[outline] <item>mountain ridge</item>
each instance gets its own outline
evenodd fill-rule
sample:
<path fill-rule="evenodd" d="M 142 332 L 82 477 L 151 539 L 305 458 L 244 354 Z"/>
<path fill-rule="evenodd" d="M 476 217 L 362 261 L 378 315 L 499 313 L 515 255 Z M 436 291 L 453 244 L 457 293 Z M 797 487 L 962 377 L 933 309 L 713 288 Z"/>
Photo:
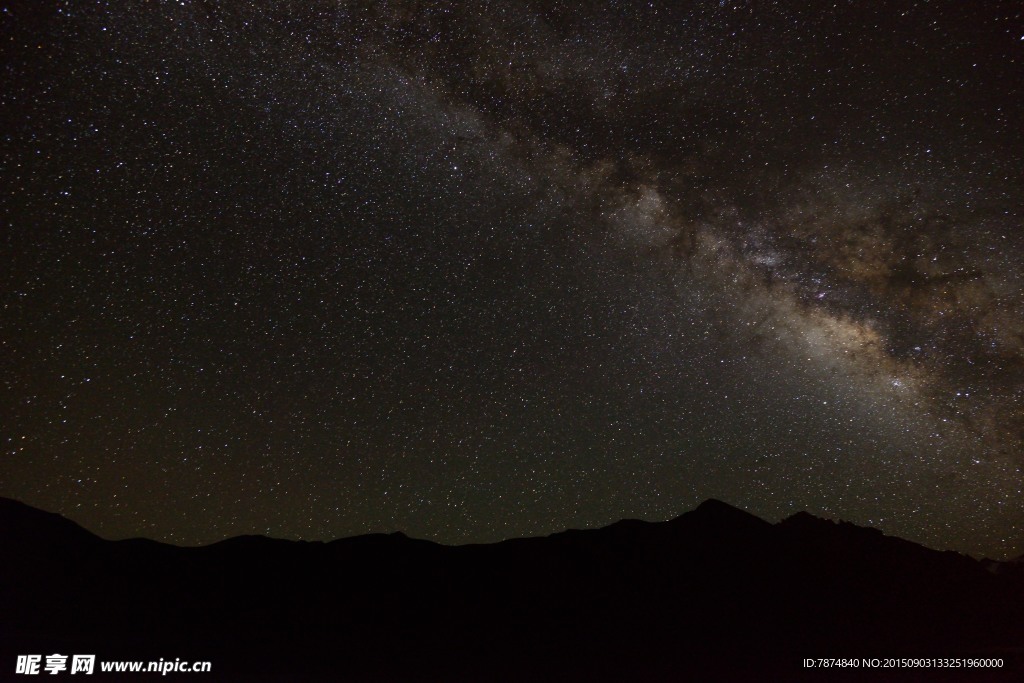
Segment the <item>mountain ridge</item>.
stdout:
<path fill-rule="evenodd" d="M 478 545 L 447 546 L 393 532 L 311 543 L 245 535 L 205 546 L 183 548 L 140 539 L 105 541 L 60 516 L 0 500 L 0 601 L 0 654 L 63 650 L 94 651 L 138 660 L 143 652 L 219 660 L 227 680 L 285 680 L 300 661 L 310 680 L 677 680 L 683 674 L 707 677 L 728 669 L 728 680 L 760 680 L 766 671 L 785 680 L 799 674 L 802 657 L 832 655 L 965 656 L 971 653 L 996 653 L 1010 661 L 1024 643 L 1024 576 L 954 553 L 930 549 L 868 528 L 798 514 L 775 524 L 713 499 L 664 523 L 623 520 L 605 527 Z"/>
<path fill-rule="evenodd" d="M 11 529 L 10 521 L 35 519 L 41 525 L 46 519 L 63 528 L 65 534 L 79 533 L 94 540 L 117 543 L 136 542 L 147 542 L 175 548 L 207 548 L 230 542 L 248 542 L 263 541 L 302 544 L 331 544 L 358 539 L 390 537 L 430 543 L 443 547 L 486 546 L 510 542 L 558 537 L 567 534 L 587 534 L 630 525 L 647 525 L 652 527 L 680 525 L 699 517 L 746 523 L 752 526 L 770 527 L 787 526 L 804 522 L 825 525 L 862 529 L 889 538 L 896 538 L 933 552 L 952 553 L 968 558 L 972 556 L 952 550 L 941 550 L 885 533 L 873 527 L 866 527 L 850 522 L 819 517 L 804 511 L 799 511 L 775 523 L 767 522 L 754 514 L 715 498 L 706 499 L 695 508 L 667 520 L 653 521 L 631 518 L 624 518 L 600 527 L 569 528 L 541 536 L 514 537 L 497 541 L 460 544 L 450 544 L 410 536 L 403 531 L 375 532 L 322 540 L 288 539 L 260 534 L 241 534 L 198 545 L 181 545 L 140 536 L 118 539 L 106 539 L 61 514 L 44 510 L 15 499 L 0 496 L 0 520 L 5 523 L 0 529 L 0 539 L 5 529 Z M 983 560 L 997 563 L 1024 562 L 1024 555 L 1006 560 Z"/>

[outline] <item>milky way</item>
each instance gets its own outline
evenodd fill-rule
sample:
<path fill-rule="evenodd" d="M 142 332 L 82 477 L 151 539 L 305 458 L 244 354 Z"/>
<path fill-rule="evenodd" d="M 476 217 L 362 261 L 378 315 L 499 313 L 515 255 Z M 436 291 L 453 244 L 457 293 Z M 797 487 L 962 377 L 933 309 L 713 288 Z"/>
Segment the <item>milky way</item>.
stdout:
<path fill-rule="evenodd" d="M 200 544 L 243 532 L 312 539 L 396 529 L 445 542 L 487 541 L 604 524 L 626 517 L 667 520 L 714 496 L 773 520 L 799 510 L 865 524 L 937 547 L 1006 558 L 1024 552 L 1024 260 L 1022 142 L 1024 20 L 1014 3 L 841 3 L 821 9 L 757 2 L 662 3 L 182 2 L 10 2 L 3 6 L 3 248 L 0 494 L 63 513 L 107 537 L 144 536 Z"/>

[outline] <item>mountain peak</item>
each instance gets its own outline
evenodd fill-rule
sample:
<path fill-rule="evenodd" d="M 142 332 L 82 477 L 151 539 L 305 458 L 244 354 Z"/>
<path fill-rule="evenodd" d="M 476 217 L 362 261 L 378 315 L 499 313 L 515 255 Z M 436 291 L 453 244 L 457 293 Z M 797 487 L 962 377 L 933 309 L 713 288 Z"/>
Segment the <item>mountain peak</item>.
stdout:
<path fill-rule="evenodd" d="M 802 525 L 826 523 L 831 525 L 835 524 L 832 521 L 817 517 L 805 511 L 801 510 L 786 518 L 779 523 L 789 525 Z"/>
<path fill-rule="evenodd" d="M 678 529 L 700 530 L 699 533 L 719 536 L 725 534 L 722 538 L 734 536 L 739 533 L 748 542 L 753 538 L 750 534 L 758 535 L 765 530 L 771 527 L 771 524 L 748 512 L 717 499 L 712 498 L 706 500 L 693 510 L 673 520 L 672 525 Z"/>
<path fill-rule="evenodd" d="M 683 516 L 704 519 L 711 519 L 734 523 L 747 524 L 756 522 L 767 527 L 768 523 L 755 515 L 744 510 L 714 498 L 709 498 L 703 502 L 691 512 Z"/>
<path fill-rule="evenodd" d="M 709 498 L 702 502 L 694 511 L 713 512 L 717 514 L 723 513 L 744 512 L 742 510 L 720 500 L 715 498 Z"/>

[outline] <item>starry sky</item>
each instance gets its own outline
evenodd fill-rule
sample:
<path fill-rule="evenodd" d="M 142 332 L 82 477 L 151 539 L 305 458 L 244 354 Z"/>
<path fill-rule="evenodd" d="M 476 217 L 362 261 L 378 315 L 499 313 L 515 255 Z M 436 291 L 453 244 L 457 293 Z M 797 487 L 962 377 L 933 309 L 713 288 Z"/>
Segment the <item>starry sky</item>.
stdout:
<path fill-rule="evenodd" d="M 318 540 L 393 529 L 447 543 L 481 542 L 604 525 L 622 518 L 669 519 L 714 496 L 773 521 L 800 510 L 866 525 L 936 547 L 1001 558 L 1024 553 L 1024 8 L 1017 2 L 532 1 L 6 0 L 0 3 L 0 218 L 0 494 L 63 514 L 107 538 L 142 536 L 179 544 L 207 543 L 242 533 Z"/>

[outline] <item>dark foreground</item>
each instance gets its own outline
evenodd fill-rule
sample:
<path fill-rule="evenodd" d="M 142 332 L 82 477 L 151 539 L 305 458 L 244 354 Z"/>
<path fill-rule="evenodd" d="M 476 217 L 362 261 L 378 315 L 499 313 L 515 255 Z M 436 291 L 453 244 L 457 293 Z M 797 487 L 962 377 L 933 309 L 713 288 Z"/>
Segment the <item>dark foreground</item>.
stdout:
<path fill-rule="evenodd" d="M 15 674 L 17 654 L 97 654 L 97 660 L 210 660 L 211 673 L 136 675 L 136 680 L 249 681 L 544 681 L 819 680 L 1024 681 L 1024 575 L 1020 564 L 981 562 L 953 553 L 941 553 L 867 529 L 800 514 L 774 525 L 714 500 L 668 523 L 623 521 L 606 528 L 478 546 L 449 547 L 396 535 L 373 535 L 317 544 L 244 536 L 203 548 L 180 548 L 142 540 L 107 542 L 57 516 L 0 498 L 0 680 L 127 680 L 129 675 L 108 673 L 27 676 Z M 888 658 L 1002 658 L 1003 668 L 937 668 L 884 669 Z M 806 669 L 804 658 L 855 658 L 854 667 Z"/>

